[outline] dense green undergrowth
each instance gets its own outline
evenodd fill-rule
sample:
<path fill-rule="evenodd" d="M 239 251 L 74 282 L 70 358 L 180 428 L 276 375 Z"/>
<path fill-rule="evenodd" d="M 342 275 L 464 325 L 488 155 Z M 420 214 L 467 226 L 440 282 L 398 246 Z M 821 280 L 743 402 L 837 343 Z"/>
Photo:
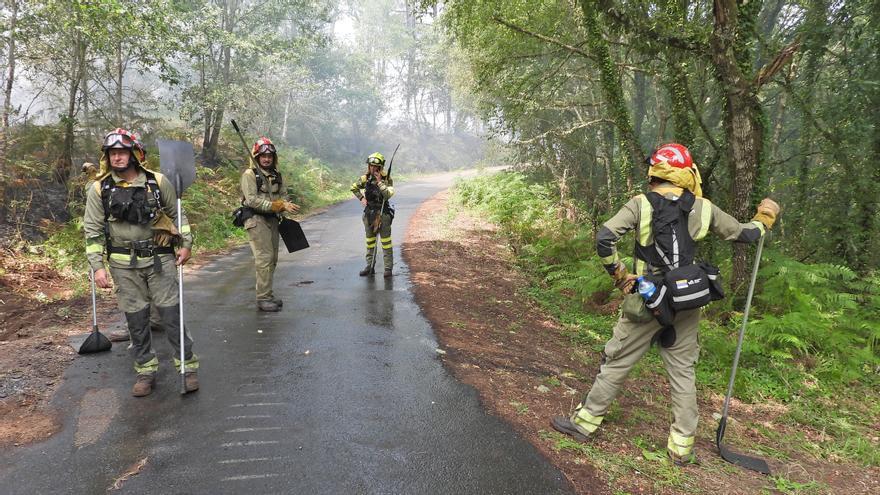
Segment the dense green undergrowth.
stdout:
<path fill-rule="evenodd" d="M 833 459 L 846 458 L 868 465 L 880 465 L 880 449 L 875 428 L 880 420 L 880 400 L 876 392 L 880 382 L 880 274 L 857 274 L 845 266 L 829 264 L 803 264 L 769 246 L 764 252 L 737 377 L 735 396 L 751 404 L 772 401 L 783 405 L 784 412 L 776 421 L 791 425 L 805 425 L 823 432 L 823 441 L 807 440 L 801 432 L 798 445 L 819 457 Z M 590 226 L 564 221 L 551 190 L 519 173 L 504 173 L 482 176 L 456 184 L 454 202 L 479 211 L 499 225 L 525 270 L 535 277 L 530 296 L 564 322 L 574 345 L 600 350 L 617 317 L 615 300 L 620 299 L 595 253 L 594 235 Z M 700 389 L 724 395 L 743 313 L 734 307 L 734 298 L 729 297 L 707 308 L 701 330 L 701 356 L 697 370 Z M 620 252 L 627 253 L 633 242 L 631 234 L 619 241 Z M 722 274 L 730 274 L 730 260 L 713 259 L 722 269 Z M 661 366 L 655 353 L 649 353 L 648 365 Z M 773 431 L 767 430 L 765 436 L 777 440 Z"/>
<path fill-rule="evenodd" d="M 195 240 L 194 253 L 220 249 L 243 242 L 247 239 L 246 231 L 231 224 L 231 213 L 240 203 L 240 179 L 244 164 L 239 161 L 228 161 L 215 168 L 209 168 L 197 165 L 197 179 L 183 194 L 182 205 L 191 225 Z M 301 214 L 347 198 L 350 194 L 348 188 L 359 171 L 353 169 L 346 172 L 330 169 L 319 161 L 298 150 L 279 150 L 279 164 L 290 199 L 302 207 Z M 41 245 L 30 246 L 35 255 L 49 257 L 61 272 L 83 272 L 87 270 L 82 223 L 83 202 L 80 198 L 69 206 L 74 219 L 65 224 L 54 226 L 52 232 Z M 156 165 L 148 162 L 148 168 Z"/>

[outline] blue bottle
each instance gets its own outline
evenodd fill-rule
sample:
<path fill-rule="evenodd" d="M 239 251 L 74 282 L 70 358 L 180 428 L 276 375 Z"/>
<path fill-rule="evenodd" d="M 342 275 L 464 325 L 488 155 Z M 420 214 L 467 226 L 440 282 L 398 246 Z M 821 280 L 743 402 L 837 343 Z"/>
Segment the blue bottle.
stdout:
<path fill-rule="evenodd" d="M 654 284 L 643 276 L 639 276 L 637 280 L 638 284 L 638 291 L 645 301 L 649 300 L 656 290 L 656 288 Z"/>

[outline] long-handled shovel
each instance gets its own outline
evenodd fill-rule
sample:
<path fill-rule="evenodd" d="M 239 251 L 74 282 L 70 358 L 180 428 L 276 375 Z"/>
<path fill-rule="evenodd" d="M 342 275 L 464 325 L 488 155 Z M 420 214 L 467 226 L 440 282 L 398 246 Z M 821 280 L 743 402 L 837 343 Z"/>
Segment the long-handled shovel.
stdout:
<path fill-rule="evenodd" d="M 716 444 L 723 459 L 733 464 L 764 474 L 770 474 L 770 469 L 767 462 L 763 459 L 737 453 L 730 450 L 722 444 L 727 422 L 730 401 L 732 393 L 746 327 L 763 246 L 766 235 L 760 238 L 757 248 L 754 265 L 745 305 L 742 324 L 739 335 L 726 397 L 723 406 L 722 416 L 716 434 Z"/>
<path fill-rule="evenodd" d="M 182 213 L 181 200 L 184 190 L 195 181 L 194 151 L 191 143 L 180 141 L 157 140 L 160 153 L 160 164 L 162 173 L 174 183 L 177 194 L 176 210 L 177 214 L 178 232 L 182 232 Z M 183 265 L 178 265 L 179 313 L 180 381 L 180 393 L 185 395 L 185 345 L 183 287 Z"/>
<path fill-rule="evenodd" d="M 96 304 L 96 292 L 94 276 L 94 270 L 90 270 L 90 279 L 93 319 L 93 324 L 92 331 L 79 347 L 78 352 L 80 354 L 96 353 L 106 351 L 111 349 L 112 345 L 108 338 L 99 331 L 97 323 Z"/>
<path fill-rule="evenodd" d="M 379 231 L 381 228 L 382 217 L 387 200 L 382 203 L 377 221 L 377 225 L 373 228 L 375 235 L 380 236 Z M 373 255 L 370 270 L 371 274 L 373 272 L 378 254 L 380 242 L 376 242 L 373 249 Z M 391 178 L 391 170 L 393 165 L 393 161 L 400 146 L 400 144 L 398 144 L 395 149 L 389 162 L 388 174 L 387 172 L 386 178 Z M 381 238 L 377 240 L 381 241 Z"/>

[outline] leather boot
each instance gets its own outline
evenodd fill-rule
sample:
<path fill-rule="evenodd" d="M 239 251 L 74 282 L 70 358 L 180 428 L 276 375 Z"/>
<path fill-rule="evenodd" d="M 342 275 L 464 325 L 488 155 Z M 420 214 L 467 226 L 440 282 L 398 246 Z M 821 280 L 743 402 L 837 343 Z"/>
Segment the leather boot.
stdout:
<path fill-rule="evenodd" d="M 375 270 L 369 266 L 368 266 L 359 272 L 359 276 L 366 276 L 371 275 L 375 273 Z"/>
<path fill-rule="evenodd" d="M 197 391 L 199 388 L 199 384 L 197 374 L 194 370 L 189 372 L 185 372 L 184 379 L 185 390 L 187 393 Z"/>
<path fill-rule="evenodd" d="M 270 300 L 261 300 L 257 302 L 258 310 L 266 312 L 277 312 L 281 309 L 279 305 L 274 302 Z"/>
<path fill-rule="evenodd" d="M 383 277 L 386 278 L 391 278 L 392 276 L 392 270 L 390 269 L 385 269 L 384 272 Z"/>
<path fill-rule="evenodd" d="M 283 300 L 282 300 L 278 298 L 273 298 L 272 301 L 274 303 L 279 307 L 279 309 L 283 308 Z"/>
<path fill-rule="evenodd" d="M 155 382 L 153 374 L 138 374 L 136 381 L 132 389 L 132 395 L 136 397 L 143 397 L 149 395 L 152 391 Z"/>

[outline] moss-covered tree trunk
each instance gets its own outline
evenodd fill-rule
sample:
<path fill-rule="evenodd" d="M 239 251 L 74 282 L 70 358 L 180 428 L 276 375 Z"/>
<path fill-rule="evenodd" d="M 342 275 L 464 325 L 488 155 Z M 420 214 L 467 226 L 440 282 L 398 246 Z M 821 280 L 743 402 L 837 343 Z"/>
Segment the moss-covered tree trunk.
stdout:
<path fill-rule="evenodd" d="M 580 0 L 580 5 L 583 16 L 583 23 L 588 36 L 587 43 L 590 53 L 595 56 L 598 64 L 602 92 L 618 131 L 628 160 L 634 167 L 642 161 L 642 152 L 639 147 L 637 138 L 633 130 L 632 122 L 624 96 L 620 72 L 611 55 L 608 43 L 603 36 L 598 16 L 596 2 L 589 0 Z M 630 182 L 628 189 L 633 186 Z"/>
<path fill-rule="evenodd" d="M 752 195 L 758 170 L 762 159 L 764 143 L 764 116 L 756 92 L 757 88 L 750 76 L 752 60 L 748 53 L 756 37 L 754 25 L 761 2 L 756 2 L 741 9 L 737 0 L 715 0 L 713 9 L 714 26 L 710 41 L 710 58 L 714 66 L 724 98 L 724 120 L 723 125 L 729 150 L 727 154 L 730 177 L 730 213 L 742 221 L 752 215 Z M 739 289 L 747 277 L 747 246 L 735 243 L 731 286 Z"/>

